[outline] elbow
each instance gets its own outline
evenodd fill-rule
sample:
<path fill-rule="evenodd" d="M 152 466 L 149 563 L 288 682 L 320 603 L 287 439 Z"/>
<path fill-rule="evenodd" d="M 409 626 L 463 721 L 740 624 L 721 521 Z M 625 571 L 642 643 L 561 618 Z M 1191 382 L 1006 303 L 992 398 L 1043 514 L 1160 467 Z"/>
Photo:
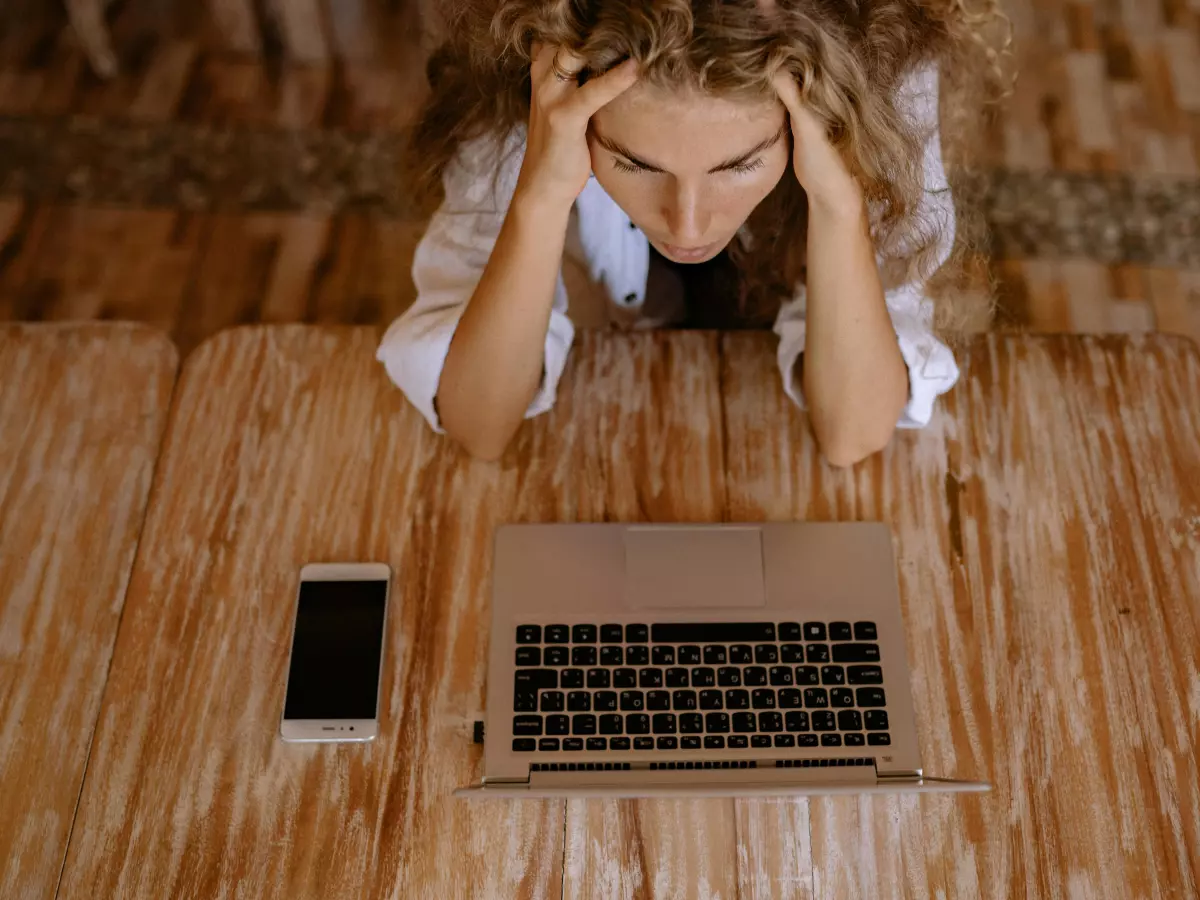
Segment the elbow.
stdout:
<path fill-rule="evenodd" d="M 821 438 L 818 434 L 818 444 L 827 463 L 832 467 L 842 469 L 850 468 L 882 451 L 890 441 L 892 434 L 891 430 L 884 436 L 867 437 L 863 436 L 841 436 Z"/>
<path fill-rule="evenodd" d="M 476 430 L 458 430 L 443 422 L 447 436 L 449 437 L 472 458 L 485 462 L 494 463 L 500 461 L 511 442 L 512 435 Z"/>

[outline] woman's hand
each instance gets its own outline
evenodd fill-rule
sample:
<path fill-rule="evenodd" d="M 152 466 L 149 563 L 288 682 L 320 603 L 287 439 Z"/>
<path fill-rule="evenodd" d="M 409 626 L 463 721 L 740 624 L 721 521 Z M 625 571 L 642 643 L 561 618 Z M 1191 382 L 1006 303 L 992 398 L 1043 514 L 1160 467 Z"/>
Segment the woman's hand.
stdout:
<path fill-rule="evenodd" d="M 851 209 L 857 212 L 862 205 L 862 190 L 830 139 L 824 124 L 802 101 L 796 80 L 789 72 L 782 71 L 776 74 L 773 82 L 777 95 L 788 111 L 793 139 L 793 164 L 795 175 L 809 197 L 810 202 L 834 209 Z"/>
<path fill-rule="evenodd" d="M 638 77 L 636 64 L 629 59 L 603 75 L 578 86 L 577 77 L 585 62 L 578 56 L 560 48 L 534 44 L 531 70 L 532 92 L 526 151 L 517 187 L 518 194 L 535 197 L 540 201 L 571 205 L 585 186 L 591 171 L 591 162 L 586 133 L 590 118 L 599 110 L 633 85 Z"/>

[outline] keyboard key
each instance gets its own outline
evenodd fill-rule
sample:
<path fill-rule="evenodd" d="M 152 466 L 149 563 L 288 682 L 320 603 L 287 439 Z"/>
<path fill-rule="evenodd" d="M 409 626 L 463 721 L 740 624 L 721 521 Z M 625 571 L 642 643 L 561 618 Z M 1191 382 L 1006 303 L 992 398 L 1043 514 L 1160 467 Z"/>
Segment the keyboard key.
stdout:
<path fill-rule="evenodd" d="M 665 674 L 665 683 L 667 687 L 674 688 L 689 687 L 688 669 L 680 668 L 668 668 Z"/>
<path fill-rule="evenodd" d="M 585 624 L 578 624 L 572 627 L 572 642 L 578 644 L 589 644 L 596 643 L 597 639 L 597 629 L 595 625 Z"/>
<path fill-rule="evenodd" d="M 816 747 L 819 743 L 819 737 L 815 734 L 800 734 L 796 736 L 797 747 L 804 748 Z"/>
<path fill-rule="evenodd" d="M 577 646 L 572 648 L 571 655 L 571 662 L 573 666 L 584 667 L 595 666 L 597 663 L 597 648 L 594 646 Z"/>
<path fill-rule="evenodd" d="M 537 644 L 541 642 L 542 634 L 542 630 L 540 626 L 536 625 L 519 625 L 516 630 L 516 642 L 519 644 Z"/>
<path fill-rule="evenodd" d="M 661 669 L 649 668 L 644 668 L 639 671 L 639 686 L 643 688 L 658 688 L 663 686 L 663 673 Z"/>
<path fill-rule="evenodd" d="M 609 749 L 615 751 L 628 751 L 631 747 L 631 740 L 627 737 L 612 737 L 609 741 Z"/>
<path fill-rule="evenodd" d="M 603 644 L 619 644 L 623 642 L 623 627 L 619 624 L 605 624 L 600 627 L 600 639 Z"/>
<path fill-rule="evenodd" d="M 653 690 L 646 693 L 646 708 L 649 710 L 671 710 L 671 701 L 670 692 L 663 690 Z"/>
<path fill-rule="evenodd" d="M 801 639 L 802 635 L 802 631 L 799 623 L 791 622 L 780 623 L 778 630 L 778 639 L 781 641 L 796 641 Z"/>
<path fill-rule="evenodd" d="M 641 711 L 645 706 L 645 698 L 642 692 L 638 691 L 627 690 L 621 692 L 619 698 L 620 709 L 623 711 Z"/>
<path fill-rule="evenodd" d="M 704 746 L 704 749 L 712 750 L 717 749 L 724 749 L 725 745 L 725 738 L 720 735 L 706 735 L 703 742 Z"/>
<path fill-rule="evenodd" d="M 649 649 L 646 645 L 627 646 L 625 653 L 625 661 L 627 665 L 634 666 L 643 666 L 649 664 Z"/>
<path fill-rule="evenodd" d="M 788 666 L 773 666 L 769 671 L 769 681 L 772 686 L 790 686 L 793 682 L 793 677 L 792 668 Z"/>
<path fill-rule="evenodd" d="M 570 721 L 567 715 L 551 715 L 546 717 L 545 722 L 545 733 L 548 735 L 566 735 L 570 733 Z"/>
<path fill-rule="evenodd" d="M 833 641 L 848 641 L 852 639 L 852 632 L 850 623 L 846 622 L 831 622 L 829 625 L 829 638 Z"/>
<path fill-rule="evenodd" d="M 586 749 L 590 751 L 602 751 L 607 749 L 607 739 L 603 737 L 592 737 L 587 739 L 586 744 Z"/>
<path fill-rule="evenodd" d="M 824 623 L 818 622 L 807 622 L 804 624 L 803 635 L 805 641 L 826 641 L 826 627 Z"/>
<path fill-rule="evenodd" d="M 601 666 L 619 666 L 623 664 L 624 660 L 623 648 L 619 646 L 611 646 L 605 645 L 600 648 L 599 660 Z"/>
<path fill-rule="evenodd" d="M 557 752 L 560 748 L 560 740 L 557 738 L 551 738 L 543 737 L 538 742 L 538 751 L 543 752 Z"/>
<path fill-rule="evenodd" d="M 629 668 L 619 668 L 613 671 L 612 686 L 616 688 L 631 688 L 637 686 L 637 674 L 635 669 Z"/>
<path fill-rule="evenodd" d="M 754 732 L 757 727 L 757 722 L 755 714 L 751 713 L 735 713 L 732 718 L 733 730 L 740 733 L 745 733 Z"/>
<path fill-rule="evenodd" d="M 568 689 L 575 688 L 583 688 L 585 681 L 584 670 L 576 668 L 564 669 L 561 676 L 561 686 Z"/>
<path fill-rule="evenodd" d="M 795 668 L 795 683 L 798 685 L 816 685 L 820 683 L 818 667 L 812 666 L 799 666 Z"/>
<path fill-rule="evenodd" d="M 790 688 L 778 691 L 778 704 L 780 708 L 789 709 L 793 709 L 803 707 L 801 690 Z"/>
<path fill-rule="evenodd" d="M 755 662 L 762 664 L 772 664 L 779 661 L 778 653 L 778 649 L 775 645 L 762 644 L 755 646 Z"/>
<path fill-rule="evenodd" d="M 568 648 L 559 646 L 547 647 L 544 654 L 544 661 L 546 666 L 566 666 L 569 662 L 570 657 Z"/>
<path fill-rule="evenodd" d="M 727 713 L 719 712 L 705 714 L 705 731 L 711 734 L 723 734 L 730 732 L 730 718 Z"/>
<path fill-rule="evenodd" d="M 872 746 L 889 746 L 891 742 L 889 734 L 881 732 L 872 732 L 867 735 L 868 744 Z"/>
<path fill-rule="evenodd" d="M 701 749 L 701 737 L 694 735 L 680 737 L 680 750 L 696 750 Z"/>
<path fill-rule="evenodd" d="M 607 714 L 599 717 L 599 730 L 602 735 L 618 735 L 622 733 L 624 726 L 624 721 L 623 717 L 617 714 Z"/>
<path fill-rule="evenodd" d="M 811 725 L 814 731 L 832 731 L 836 730 L 836 720 L 833 712 L 829 711 L 815 711 L 810 714 Z"/>
<path fill-rule="evenodd" d="M 735 645 L 729 648 L 729 662 L 736 665 L 749 664 L 753 662 L 753 652 L 751 646 L 747 645 Z"/>
<path fill-rule="evenodd" d="M 595 715 L 591 714 L 580 714 L 572 716 L 572 735 L 595 735 L 597 728 L 597 720 Z"/>
<path fill-rule="evenodd" d="M 535 715 L 522 715 L 514 717 L 512 731 L 513 735 L 518 736 L 538 736 L 542 734 L 543 730 L 543 721 L 541 716 Z"/>
<path fill-rule="evenodd" d="M 633 714 L 625 717 L 625 733 L 633 735 L 648 734 L 650 730 L 650 720 L 648 715 L 644 714 Z"/>
<path fill-rule="evenodd" d="M 832 665 L 826 665 L 821 667 L 821 672 L 822 684 L 827 685 L 840 685 L 845 683 L 845 671 L 842 666 Z"/>
<path fill-rule="evenodd" d="M 854 636 L 856 640 L 863 641 L 874 641 L 878 640 L 877 632 L 875 623 L 870 621 L 861 621 L 854 624 Z"/>
<path fill-rule="evenodd" d="M 781 650 L 781 662 L 795 664 L 804 662 L 803 645 L 792 643 L 782 645 Z"/>
<path fill-rule="evenodd" d="M 550 625 L 545 628 L 545 643 L 550 644 L 564 644 L 569 643 L 570 633 L 567 625 Z"/>
<path fill-rule="evenodd" d="M 704 690 L 699 693 L 699 705 L 700 709 L 709 710 L 718 710 L 723 709 L 724 705 L 723 700 L 723 693 L 719 690 Z"/>
<path fill-rule="evenodd" d="M 717 683 L 723 687 L 736 687 L 741 685 L 741 669 L 734 667 L 722 667 L 717 672 Z"/>
<path fill-rule="evenodd" d="M 793 711 L 785 714 L 785 719 L 786 727 L 789 732 L 804 732 L 808 731 L 810 727 L 808 713 L 797 711 Z"/>
<path fill-rule="evenodd" d="M 651 626 L 652 640 L 656 643 L 709 643 L 733 641 L 741 641 L 750 642 L 775 640 L 775 623 L 751 623 L 707 622 L 705 623 L 657 623 Z"/>
<path fill-rule="evenodd" d="M 829 646 L 826 644 L 810 644 L 806 646 L 806 654 L 808 662 L 813 663 L 827 663 L 830 659 Z"/>
<path fill-rule="evenodd" d="M 716 674 L 714 669 L 707 667 L 699 667 L 691 669 L 691 682 L 693 687 L 710 687 L 716 684 Z"/>
<path fill-rule="evenodd" d="M 847 682 L 852 685 L 878 685 L 883 683 L 883 679 L 881 667 L 874 665 L 857 665 L 847 667 Z"/>
<path fill-rule="evenodd" d="M 634 750 L 654 750 L 654 739 L 651 737 L 638 737 L 633 740 Z"/>
<path fill-rule="evenodd" d="M 613 711 L 617 710 L 618 698 L 617 693 L 612 691 L 598 691 L 592 696 L 593 710 L 602 712 Z"/>
<path fill-rule="evenodd" d="M 672 708 L 676 711 L 688 711 L 697 709 L 697 695 L 695 691 L 689 690 L 675 690 L 672 694 Z"/>
<path fill-rule="evenodd" d="M 763 712 L 759 714 L 758 720 L 759 730 L 765 732 L 782 732 L 784 725 L 782 715 L 777 712 Z"/>
<path fill-rule="evenodd" d="M 776 705 L 775 691 L 768 689 L 757 689 L 752 692 L 752 705 L 754 709 L 774 709 Z"/>
<path fill-rule="evenodd" d="M 823 688 L 808 688 L 804 690 L 804 705 L 811 709 L 817 709 L 826 708 L 830 705 L 827 691 Z"/>
<path fill-rule="evenodd" d="M 675 664 L 675 651 L 673 647 L 665 646 L 653 646 L 651 654 L 652 663 L 657 666 L 670 666 Z"/>
<path fill-rule="evenodd" d="M 795 746 L 795 736 L 791 734 L 782 733 L 774 735 L 774 746 L 778 748 L 790 748 Z"/>
<path fill-rule="evenodd" d="M 646 643 L 649 639 L 649 630 L 646 624 L 629 624 L 625 626 L 625 642 L 630 644 L 637 643 Z"/>
<path fill-rule="evenodd" d="M 744 735 L 732 735 L 727 738 L 727 745 L 729 749 L 746 749 L 748 745 L 748 738 Z"/>
<path fill-rule="evenodd" d="M 746 686 L 763 686 L 767 684 L 767 671 L 764 667 L 754 666 L 743 669 L 743 681 Z"/>
<path fill-rule="evenodd" d="M 750 738 L 751 746 L 755 748 L 769 748 L 772 744 L 772 739 L 770 735 L 762 734 L 755 734 Z"/>
<path fill-rule="evenodd" d="M 530 752 L 536 750 L 537 742 L 534 738 L 517 738 L 512 741 L 512 748 L 514 752 Z"/>
<path fill-rule="evenodd" d="M 724 665 L 727 660 L 727 652 L 725 646 L 715 645 L 711 645 L 703 647 L 703 662 L 707 665 Z"/>
<path fill-rule="evenodd" d="M 556 670 L 550 669 L 523 669 L 515 672 L 514 687 L 514 692 L 535 692 L 539 690 L 552 689 L 558 687 L 558 674 Z"/>
<path fill-rule="evenodd" d="M 587 687 L 591 689 L 600 689 L 610 687 L 610 681 L 611 675 L 609 669 L 598 668 L 588 669 L 586 676 Z"/>
<path fill-rule="evenodd" d="M 704 724 L 703 717 L 698 713 L 686 713 L 678 716 L 678 720 L 680 733 L 687 734 L 698 734 L 704 732 Z"/>
<path fill-rule="evenodd" d="M 750 704 L 750 699 L 749 694 L 746 690 L 740 689 L 731 689 L 725 691 L 725 705 L 727 709 L 748 709 Z"/>
<path fill-rule="evenodd" d="M 686 645 L 678 648 L 678 661 L 679 665 L 699 665 L 702 661 L 701 647 L 695 645 Z"/>
<path fill-rule="evenodd" d="M 541 651 L 539 647 L 518 646 L 515 655 L 515 662 L 517 666 L 541 666 Z"/>
<path fill-rule="evenodd" d="M 672 713 L 657 713 L 652 718 L 652 729 L 654 734 L 674 734 L 677 729 L 677 717 Z"/>
<path fill-rule="evenodd" d="M 838 728 L 842 731 L 860 731 L 862 728 L 862 715 L 856 710 L 841 710 L 837 715 Z"/>
<path fill-rule="evenodd" d="M 565 706 L 565 696 L 563 692 L 557 691 L 548 691 L 540 693 L 540 708 L 541 712 L 560 712 L 564 710 Z"/>
<path fill-rule="evenodd" d="M 868 643 L 847 643 L 834 645 L 832 649 L 833 661 L 841 663 L 871 663 L 880 661 L 880 649 L 878 644 Z"/>
<path fill-rule="evenodd" d="M 857 705 L 862 708 L 881 707 L 886 705 L 885 691 L 881 688 L 860 688 L 856 690 Z"/>
<path fill-rule="evenodd" d="M 866 731 L 883 731 L 888 729 L 889 725 L 887 712 L 883 710 L 868 710 L 864 717 Z"/>
<path fill-rule="evenodd" d="M 582 738 L 565 738 L 562 743 L 562 747 L 563 751 L 575 752 L 583 750 L 584 743 Z"/>
<path fill-rule="evenodd" d="M 842 737 L 838 734 L 821 734 L 821 746 L 826 747 L 835 747 L 842 746 Z"/>
<path fill-rule="evenodd" d="M 836 708 L 852 707 L 856 704 L 853 691 L 847 688 L 835 688 L 830 691 L 831 699 L 831 705 Z"/>
<path fill-rule="evenodd" d="M 864 735 L 860 733 L 848 733 L 843 735 L 844 743 L 847 746 L 864 746 L 865 742 Z"/>
<path fill-rule="evenodd" d="M 659 736 L 656 741 L 656 746 L 658 750 L 675 750 L 678 746 L 678 738 L 671 736 Z"/>
<path fill-rule="evenodd" d="M 538 694 L 529 692 L 519 692 L 514 694 L 514 701 L 513 708 L 514 712 L 533 712 L 537 710 L 538 700 Z"/>

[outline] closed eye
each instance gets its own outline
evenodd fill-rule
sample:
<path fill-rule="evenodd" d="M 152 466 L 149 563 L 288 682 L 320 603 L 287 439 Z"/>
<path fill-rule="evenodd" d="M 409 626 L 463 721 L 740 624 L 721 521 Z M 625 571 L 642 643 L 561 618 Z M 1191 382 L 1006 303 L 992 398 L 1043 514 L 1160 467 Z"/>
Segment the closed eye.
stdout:
<path fill-rule="evenodd" d="M 658 173 L 662 170 L 642 165 L 619 157 L 614 156 L 612 160 L 615 170 L 633 174 L 640 173 Z M 719 169 L 712 174 L 722 171 L 728 171 L 740 174 L 748 174 L 763 167 L 766 163 L 759 157 L 750 161 L 726 166 Z"/>

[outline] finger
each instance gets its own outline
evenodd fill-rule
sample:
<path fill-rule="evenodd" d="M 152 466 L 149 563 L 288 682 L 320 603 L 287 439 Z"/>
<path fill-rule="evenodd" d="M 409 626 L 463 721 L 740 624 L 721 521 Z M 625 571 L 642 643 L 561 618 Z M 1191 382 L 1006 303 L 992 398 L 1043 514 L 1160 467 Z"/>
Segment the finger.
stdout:
<path fill-rule="evenodd" d="M 639 77 L 638 67 L 634 60 L 626 60 L 606 73 L 590 80 L 577 91 L 571 102 L 573 107 L 589 118 L 606 105 L 611 102 L 635 84 Z"/>
<path fill-rule="evenodd" d="M 547 45 L 536 41 L 531 48 L 531 77 L 534 82 L 540 82 L 549 71 L 553 69 L 557 48 L 552 45 Z"/>
<path fill-rule="evenodd" d="M 798 84 L 794 77 L 785 71 L 774 76 L 773 82 L 777 95 L 788 111 L 790 117 L 793 136 L 800 139 L 811 139 L 827 136 L 827 129 L 824 123 L 808 106 L 801 97 Z"/>
<path fill-rule="evenodd" d="M 776 73 L 772 80 L 773 86 L 779 99 L 793 116 L 797 115 L 804 107 L 800 94 L 798 82 L 790 72 L 785 70 Z"/>

